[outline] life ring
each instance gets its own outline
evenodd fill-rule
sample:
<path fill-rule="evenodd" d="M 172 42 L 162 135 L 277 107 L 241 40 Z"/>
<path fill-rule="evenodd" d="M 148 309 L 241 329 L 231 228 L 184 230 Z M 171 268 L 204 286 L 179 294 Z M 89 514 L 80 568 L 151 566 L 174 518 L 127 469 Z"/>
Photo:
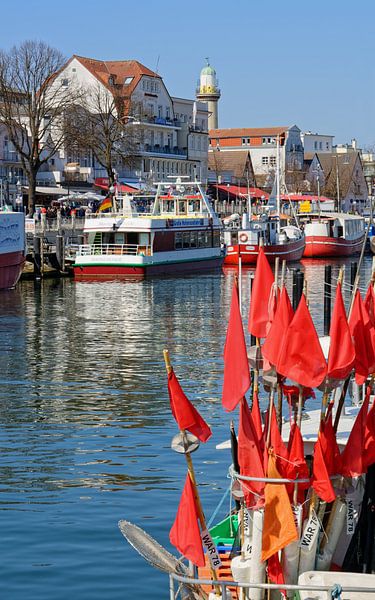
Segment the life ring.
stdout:
<path fill-rule="evenodd" d="M 245 243 L 248 241 L 248 235 L 245 233 L 241 233 L 239 236 L 239 241 Z"/>

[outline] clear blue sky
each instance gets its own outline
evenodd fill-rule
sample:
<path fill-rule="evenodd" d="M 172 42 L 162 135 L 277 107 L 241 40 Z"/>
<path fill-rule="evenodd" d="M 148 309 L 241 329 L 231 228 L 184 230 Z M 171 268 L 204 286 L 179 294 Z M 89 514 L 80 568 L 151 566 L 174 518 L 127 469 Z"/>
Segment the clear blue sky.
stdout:
<path fill-rule="evenodd" d="M 131 0 L 66 0 L 59 2 L 40 0 L 21 0 L 17 3 L 2 3 L 0 14 L 3 25 L 0 46 L 6 50 L 26 39 L 42 40 L 56 47 L 68 57 L 75 54 L 106 60 L 136 59 L 152 69 L 158 69 L 172 95 L 193 98 L 199 74 L 207 55 L 217 72 L 222 93 L 219 105 L 219 127 L 259 127 L 297 124 L 302 130 L 334 135 L 336 143 L 344 143 L 356 138 L 362 147 L 375 146 L 375 0 L 316 0 L 309 2 L 302 0 Z"/>

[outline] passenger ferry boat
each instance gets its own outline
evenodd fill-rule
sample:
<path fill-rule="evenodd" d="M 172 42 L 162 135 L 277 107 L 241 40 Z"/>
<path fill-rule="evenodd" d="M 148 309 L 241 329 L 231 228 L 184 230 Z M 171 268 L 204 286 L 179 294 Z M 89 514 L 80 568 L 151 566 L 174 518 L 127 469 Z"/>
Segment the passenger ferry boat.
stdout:
<path fill-rule="evenodd" d="M 20 278 L 23 268 L 25 260 L 25 216 L 23 212 L 1 211 L 0 214 L 0 289 L 9 289 L 14 287 Z"/>
<path fill-rule="evenodd" d="M 205 195 L 200 182 L 184 181 L 181 176 L 170 181 L 158 183 L 156 195 L 151 200 L 141 196 L 129 195 L 115 195 L 111 212 L 86 215 L 84 226 L 85 243 L 79 246 L 74 265 L 74 276 L 78 279 L 120 279 L 124 277 L 133 276 L 142 278 L 149 275 L 174 274 L 195 271 L 199 272 L 220 267 L 223 260 L 220 239 L 222 225 Z"/>
<path fill-rule="evenodd" d="M 364 218 L 358 215 L 353 215 L 345 213 L 326 213 L 309 215 L 308 220 L 305 224 L 304 228 L 306 239 L 306 244 L 303 256 L 319 258 L 349 256 L 360 253 L 365 235 L 365 222 Z"/>

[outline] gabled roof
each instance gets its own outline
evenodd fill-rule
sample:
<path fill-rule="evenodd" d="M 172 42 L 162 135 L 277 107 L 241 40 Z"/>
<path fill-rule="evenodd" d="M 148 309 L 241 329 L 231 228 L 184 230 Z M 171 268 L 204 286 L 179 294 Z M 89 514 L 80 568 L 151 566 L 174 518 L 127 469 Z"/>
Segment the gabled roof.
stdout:
<path fill-rule="evenodd" d="M 143 75 L 145 75 L 159 79 L 162 79 L 157 73 L 151 70 L 136 60 L 112 61 L 105 61 L 73 55 L 72 59 L 76 59 L 95 77 L 111 91 L 115 90 L 125 96 L 129 96 L 135 88 Z M 124 83 L 128 78 L 132 78 L 130 82 L 124 85 Z M 111 83 L 110 78 L 112 76 L 114 85 Z"/>
<path fill-rule="evenodd" d="M 345 197 L 349 191 L 350 185 L 356 179 L 353 175 L 355 166 L 358 160 L 361 162 L 359 152 L 355 151 L 356 152 L 340 153 L 334 153 L 330 154 L 324 153 L 316 153 L 317 157 L 324 172 L 325 180 L 325 185 L 328 190 L 336 189 L 336 181 L 338 176 L 340 192 Z"/>
<path fill-rule="evenodd" d="M 233 172 L 233 176 L 240 179 L 245 177 L 248 165 L 249 167 L 249 180 L 251 181 L 254 179 L 253 170 L 250 154 L 248 150 L 234 152 L 221 150 L 220 153 L 212 152 L 208 152 L 208 168 L 213 171 L 217 170 L 218 172 L 229 171 Z"/>
<path fill-rule="evenodd" d="M 240 128 L 218 129 L 213 129 L 209 131 L 209 137 L 214 138 L 248 137 L 276 136 L 287 132 L 291 128 L 288 126 L 284 126 L 282 127 L 254 128 Z"/>

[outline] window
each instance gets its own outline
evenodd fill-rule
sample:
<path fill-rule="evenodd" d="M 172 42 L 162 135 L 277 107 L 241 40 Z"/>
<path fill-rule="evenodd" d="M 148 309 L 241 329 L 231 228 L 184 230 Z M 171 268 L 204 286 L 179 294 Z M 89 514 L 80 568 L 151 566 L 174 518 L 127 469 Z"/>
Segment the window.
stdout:
<path fill-rule="evenodd" d="M 163 108 L 160 104 L 158 107 L 158 117 L 161 118 L 162 118 L 163 113 L 162 110 L 163 112 Z"/>
<path fill-rule="evenodd" d="M 67 85 L 68 87 L 69 82 L 70 81 L 66 78 L 65 77 L 62 81 L 62 85 L 66 87 Z"/>
<path fill-rule="evenodd" d="M 170 107 L 166 107 L 166 118 L 169 119 L 170 117 Z"/>
<path fill-rule="evenodd" d="M 318 149 L 318 144 L 316 140 L 314 143 L 314 148 L 315 150 Z"/>
<path fill-rule="evenodd" d="M 271 156 L 270 159 L 270 166 L 274 166 L 272 167 L 276 166 L 276 158 L 275 156 Z"/>
<path fill-rule="evenodd" d="M 322 149 L 322 142 L 319 142 L 319 149 Z"/>
<path fill-rule="evenodd" d="M 125 77 L 124 81 L 124 85 L 127 85 L 131 83 L 134 78 L 132 77 Z"/>
<path fill-rule="evenodd" d="M 329 150 L 329 142 L 326 142 L 326 149 Z"/>
<path fill-rule="evenodd" d="M 267 156 L 263 156 L 262 159 L 262 165 L 268 165 L 269 161 L 269 158 Z"/>
<path fill-rule="evenodd" d="M 246 138 L 242 138 L 242 145 L 246 145 Z"/>

